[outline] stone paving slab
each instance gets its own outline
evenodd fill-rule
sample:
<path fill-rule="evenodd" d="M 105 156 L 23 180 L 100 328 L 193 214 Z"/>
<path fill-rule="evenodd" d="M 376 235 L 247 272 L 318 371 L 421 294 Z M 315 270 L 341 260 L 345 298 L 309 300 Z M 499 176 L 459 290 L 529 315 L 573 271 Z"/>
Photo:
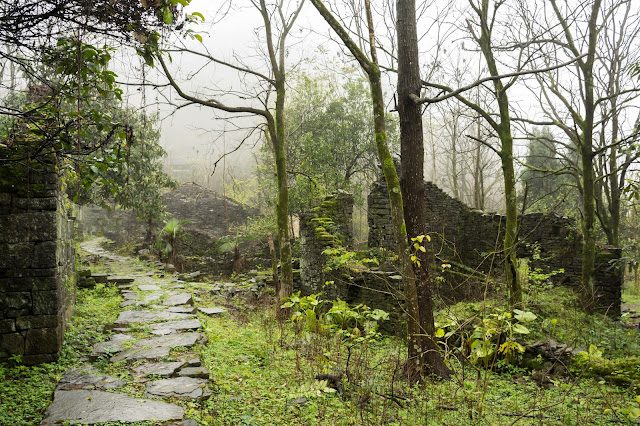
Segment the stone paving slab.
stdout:
<path fill-rule="evenodd" d="M 54 401 L 47 409 L 41 425 L 61 424 L 66 421 L 73 423 L 92 424 L 107 422 L 132 422 L 181 420 L 184 416 L 184 409 L 174 404 L 146 399 L 136 399 L 123 394 L 92 390 L 62 390 L 54 392 Z"/>
<path fill-rule="evenodd" d="M 184 367 L 178 371 L 178 376 L 183 377 L 201 378 L 205 379 L 209 379 L 209 372 L 206 368 L 202 367 Z"/>
<path fill-rule="evenodd" d="M 172 306 L 165 309 L 169 312 L 177 313 L 194 314 L 197 312 L 197 308 L 192 306 Z"/>
<path fill-rule="evenodd" d="M 152 334 L 159 335 L 163 335 L 175 333 L 182 330 L 196 330 L 202 327 L 200 320 L 196 319 L 187 319 L 185 320 L 171 321 L 159 323 L 155 323 L 150 326 Z"/>
<path fill-rule="evenodd" d="M 177 371 L 183 367 L 186 363 L 182 361 L 176 362 L 170 362 L 148 363 L 143 364 L 135 368 L 133 371 L 138 374 L 143 375 L 156 375 L 162 377 L 170 377 L 176 374 Z"/>
<path fill-rule="evenodd" d="M 121 312 L 114 324 L 119 325 L 119 324 L 138 323 L 149 323 L 172 320 L 178 320 L 194 318 L 194 315 L 175 313 L 164 311 L 145 311 L 127 310 Z"/>
<path fill-rule="evenodd" d="M 209 315 L 215 315 L 227 312 L 226 309 L 222 308 L 214 308 L 198 307 L 198 310 L 203 313 Z"/>
<path fill-rule="evenodd" d="M 167 358 L 170 354 L 171 347 L 155 347 L 151 348 L 134 348 L 124 351 L 110 359 L 111 364 L 123 361 L 147 361 L 158 360 L 163 358 Z"/>
<path fill-rule="evenodd" d="M 152 397 L 174 397 L 184 399 L 194 399 L 200 401 L 212 395 L 206 386 L 207 380 L 187 377 L 179 377 L 177 378 L 163 379 L 148 383 L 146 389 L 146 395 Z"/>
<path fill-rule="evenodd" d="M 162 289 L 158 286 L 154 284 L 141 284 L 143 285 L 138 285 L 138 289 L 142 291 L 153 291 L 160 290 Z"/>
<path fill-rule="evenodd" d="M 87 367 L 71 369 L 66 371 L 55 390 L 101 390 L 118 389 L 126 384 L 122 381 L 110 376 L 94 374 L 98 372 L 96 368 L 92 366 L 85 366 Z"/>
<path fill-rule="evenodd" d="M 191 294 L 187 293 L 181 293 L 170 297 L 164 301 L 164 305 L 168 306 L 189 305 L 193 305 L 193 299 Z"/>
<path fill-rule="evenodd" d="M 135 277 L 121 276 L 109 276 L 107 281 L 110 283 L 121 284 L 129 284 L 134 282 L 135 281 Z"/>
<path fill-rule="evenodd" d="M 155 292 L 151 294 L 146 296 L 141 300 L 136 303 L 137 305 L 142 306 L 148 305 L 156 301 L 161 299 L 164 295 L 164 293 L 160 292 Z"/>
<path fill-rule="evenodd" d="M 195 345 L 202 336 L 200 333 L 182 333 L 143 339 L 138 341 L 133 344 L 131 349 L 125 351 L 111 358 L 109 361 L 113 363 L 127 360 L 131 361 L 163 358 L 169 356 L 171 348 L 178 347 L 191 347 Z"/>
<path fill-rule="evenodd" d="M 90 353 L 89 358 L 92 362 L 96 360 L 101 356 L 107 354 L 111 355 L 118 352 L 122 351 L 124 346 L 125 342 L 129 341 L 134 340 L 134 337 L 126 334 L 115 334 L 107 341 L 99 343 L 93 346 L 91 354 Z"/>

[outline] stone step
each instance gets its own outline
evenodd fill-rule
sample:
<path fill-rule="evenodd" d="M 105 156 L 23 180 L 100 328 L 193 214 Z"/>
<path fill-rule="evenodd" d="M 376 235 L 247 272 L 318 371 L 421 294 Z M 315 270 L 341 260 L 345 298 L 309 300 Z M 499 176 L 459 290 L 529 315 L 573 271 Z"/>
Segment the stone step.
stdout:
<path fill-rule="evenodd" d="M 147 383 L 145 395 L 149 397 L 158 397 L 163 398 L 170 397 L 182 399 L 188 399 L 200 401 L 212 395 L 206 385 L 207 379 L 202 379 L 187 377 L 176 377 L 178 378 L 163 379 Z"/>
<path fill-rule="evenodd" d="M 112 422 L 129 422 L 162 421 L 183 420 L 185 411 L 177 405 L 149 399 L 137 399 L 124 394 L 93 390 L 60 390 L 55 392 L 53 402 L 47 409 L 41 425 L 47 425 L 60 424 L 66 422 L 89 424 Z M 197 393 L 193 388 L 192 392 Z"/>

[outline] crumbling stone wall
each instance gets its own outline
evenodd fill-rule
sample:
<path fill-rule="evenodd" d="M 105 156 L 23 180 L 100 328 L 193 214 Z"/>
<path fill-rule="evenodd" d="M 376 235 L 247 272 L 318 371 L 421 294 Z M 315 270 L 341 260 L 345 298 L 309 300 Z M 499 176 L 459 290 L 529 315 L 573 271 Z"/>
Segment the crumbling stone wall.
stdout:
<path fill-rule="evenodd" d="M 322 253 L 327 247 L 340 245 L 346 248 L 353 248 L 352 218 L 353 210 L 353 196 L 345 192 L 337 192 L 324 199 L 320 206 L 300 216 L 300 289 L 306 294 L 316 293 L 323 291 L 324 283 L 332 278 L 325 274 L 326 257 Z M 335 291 L 329 288 L 330 293 Z"/>
<path fill-rule="evenodd" d="M 13 355 L 19 355 L 25 364 L 57 361 L 62 346 L 64 329 L 71 314 L 75 295 L 74 277 L 75 273 L 75 255 L 72 243 L 74 228 L 74 219 L 67 216 L 64 206 L 60 179 L 53 164 L 44 165 L 40 162 L 30 167 L 3 165 L 0 169 L 0 268 L 0 360 L 5 360 Z"/>
<path fill-rule="evenodd" d="M 431 238 L 430 251 L 436 258 L 436 263 L 454 264 L 444 282 L 438 283 L 437 294 L 449 301 L 463 300 L 474 294 L 481 294 L 477 281 L 472 278 L 474 274 L 479 277 L 494 270 L 500 270 L 503 260 L 501 254 L 506 220 L 503 215 L 471 209 L 462 202 L 451 197 L 431 182 L 425 182 L 425 210 L 426 230 Z M 518 257 L 529 258 L 531 268 L 541 267 L 545 273 L 564 269 L 564 273 L 554 275 L 551 279 L 554 283 L 578 287 L 580 285 L 582 263 L 581 256 L 582 238 L 577 226 L 572 219 L 551 214 L 535 213 L 520 217 Z M 600 245 L 596 259 L 595 289 L 598 297 L 597 305 L 613 315 L 620 315 L 621 292 L 623 273 L 620 263 L 621 250 Z M 382 178 L 373 184 L 369 199 L 369 246 L 392 249 L 395 244 L 391 228 L 387 186 Z"/>
<path fill-rule="evenodd" d="M 404 305 L 404 295 L 401 278 L 395 272 L 373 271 L 359 271 L 343 269 L 337 270 L 327 270 L 326 256 L 322 252 L 328 247 L 340 246 L 353 249 L 352 215 L 353 211 L 353 195 L 343 192 L 337 192 L 327 197 L 320 206 L 300 216 L 300 281 L 293 284 L 305 295 L 322 292 L 325 298 L 331 300 L 340 299 L 352 304 L 363 304 L 389 312 L 391 321 L 381 324 L 381 329 L 387 332 L 395 332 L 400 323 L 401 311 L 398 307 Z"/>

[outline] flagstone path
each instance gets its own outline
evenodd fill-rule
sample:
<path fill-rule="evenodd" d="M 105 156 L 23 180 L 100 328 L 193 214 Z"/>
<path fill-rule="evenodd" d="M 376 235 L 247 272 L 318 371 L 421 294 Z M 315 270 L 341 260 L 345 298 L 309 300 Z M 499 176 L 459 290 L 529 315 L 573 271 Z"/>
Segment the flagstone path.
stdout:
<path fill-rule="evenodd" d="M 152 270 L 128 258 L 107 252 L 100 247 L 100 238 L 81 244 L 83 250 L 102 259 L 117 270 L 119 277 L 109 277 L 109 282 L 118 286 L 125 301 L 120 305 L 123 310 L 110 328 L 115 332 L 108 341 L 95 344 L 86 365 L 66 372 L 55 389 L 53 402 L 46 411 L 42 425 L 69 423 L 93 424 L 105 422 L 130 423 L 152 421 L 168 426 L 196 426 L 197 421 L 185 418 L 185 409 L 174 403 L 175 399 L 201 401 L 210 396 L 208 371 L 201 365 L 198 348 L 207 339 L 200 330 L 202 325 L 195 314 L 198 307 L 201 313 L 212 315 L 220 314 L 225 309 L 194 306 L 194 299 L 174 277 L 152 278 Z M 122 375 L 133 379 L 129 382 L 104 375 L 93 365 L 99 363 L 122 366 L 132 374 Z M 122 388 L 144 388 L 144 397 L 134 397 L 123 392 Z"/>

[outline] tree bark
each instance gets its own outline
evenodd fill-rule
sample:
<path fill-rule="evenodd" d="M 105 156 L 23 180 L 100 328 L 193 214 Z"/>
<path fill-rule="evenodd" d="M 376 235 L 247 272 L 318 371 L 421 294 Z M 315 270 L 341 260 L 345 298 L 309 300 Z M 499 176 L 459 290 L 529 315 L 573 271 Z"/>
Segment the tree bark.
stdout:
<path fill-rule="evenodd" d="M 375 140 L 377 152 L 388 188 L 393 234 L 396 240 L 396 251 L 399 257 L 399 268 L 403 279 L 407 310 L 408 355 L 410 359 L 420 360 L 421 344 L 419 336 L 420 328 L 418 305 L 418 295 L 415 283 L 415 279 L 408 248 L 408 240 L 403 208 L 403 198 L 398 175 L 389 150 L 387 140 L 383 94 L 380 69 L 378 63 L 375 44 L 375 37 L 369 0 L 365 0 L 369 35 L 369 47 L 371 51 L 371 60 L 367 57 L 353 41 L 345 30 L 324 5 L 321 0 L 310 0 L 314 6 L 343 42 L 368 76 L 371 92 L 373 109 Z M 409 379 L 416 380 L 420 377 L 414 374 Z"/>
<path fill-rule="evenodd" d="M 397 0 L 398 73 L 398 110 L 400 119 L 402 174 L 401 184 L 404 207 L 404 217 L 408 237 L 416 237 L 425 234 L 424 191 L 424 146 L 421 107 L 410 98 L 412 94 L 419 97 L 421 88 L 415 8 L 415 0 Z M 430 277 L 428 271 L 429 265 L 426 252 L 417 250 L 416 254 L 420 262 L 414 264 L 416 300 L 420 338 L 416 339 L 420 347 L 410 348 L 410 366 L 420 374 L 426 372 L 444 378 L 449 378 L 451 372 L 442 359 L 436 342 Z M 426 237 L 422 245 L 427 246 Z M 413 353 L 417 348 L 418 354 Z"/>

